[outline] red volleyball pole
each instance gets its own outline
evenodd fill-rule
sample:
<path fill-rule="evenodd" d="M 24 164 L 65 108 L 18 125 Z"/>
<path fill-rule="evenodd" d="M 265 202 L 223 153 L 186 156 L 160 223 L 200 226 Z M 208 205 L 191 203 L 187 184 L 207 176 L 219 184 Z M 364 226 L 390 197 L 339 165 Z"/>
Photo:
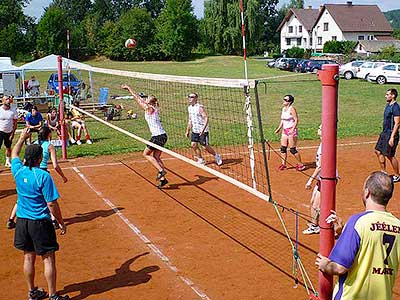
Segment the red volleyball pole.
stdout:
<path fill-rule="evenodd" d="M 339 66 L 335 64 L 322 65 L 322 70 L 318 72 L 318 76 L 322 84 L 322 142 L 321 177 L 321 204 L 319 221 L 320 225 L 320 253 L 324 256 L 328 256 L 334 245 L 334 234 L 329 224 L 326 223 L 326 218 L 330 215 L 330 211 L 335 209 L 336 188 L 337 150 L 336 152 L 337 138 L 338 85 L 339 75 L 338 76 Z M 319 296 L 321 300 L 328 300 L 332 299 L 333 285 L 333 280 L 332 276 L 319 272 Z"/>
<path fill-rule="evenodd" d="M 63 159 L 67 159 L 67 151 L 66 146 L 67 148 L 66 141 L 67 139 L 66 134 L 66 130 L 64 114 L 64 110 L 63 91 L 63 84 L 62 63 L 62 57 L 60 54 L 57 58 L 58 68 L 58 80 L 59 100 L 59 114 L 61 122 L 61 131 L 62 151 L 62 157 Z"/>

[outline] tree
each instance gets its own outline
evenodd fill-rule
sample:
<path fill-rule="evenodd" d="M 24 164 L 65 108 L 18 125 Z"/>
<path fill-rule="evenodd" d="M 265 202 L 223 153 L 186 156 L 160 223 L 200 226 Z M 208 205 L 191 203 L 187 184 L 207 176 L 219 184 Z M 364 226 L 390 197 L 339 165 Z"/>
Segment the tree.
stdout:
<path fill-rule="evenodd" d="M 25 55 L 32 51 L 33 45 L 32 37 L 34 36 L 33 29 L 33 19 L 24 15 L 23 8 L 29 1 L 25 0 L 2 0 L 0 3 L 0 56 L 9 56 L 14 59 L 19 55 Z"/>
<path fill-rule="evenodd" d="M 76 24 L 80 24 L 81 21 L 83 21 L 88 11 L 89 12 L 90 12 L 92 8 L 92 4 L 91 0 L 53 0 L 53 3 L 48 7 L 51 8 L 58 8 L 64 10 L 65 15 L 68 19 L 69 23 L 74 25 Z"/>
<path fill-rule="evenodd" d="M 66 35 L 67 29 L 71 28 L 67 14 L 65 11 L 57 7 L 49 7 L 45 12 L 39 22 L 37 26 L 37 34 L 36 45 L 38 53 L 45 55 L 54 54 L 66 55 Z"/>
<path fill-rule="evenodd" d="M 156 37 L 160 44 L 162 52 L 169 58 L 176 60 L 183 60 L 190 57 L 192 50 L 197 46 L 198 40 L 198 25 L 195 17 L 193 13 L 193 8 L 190 0 L 167 0 L 165 6 L 157 20 L 157 32 Z"/>

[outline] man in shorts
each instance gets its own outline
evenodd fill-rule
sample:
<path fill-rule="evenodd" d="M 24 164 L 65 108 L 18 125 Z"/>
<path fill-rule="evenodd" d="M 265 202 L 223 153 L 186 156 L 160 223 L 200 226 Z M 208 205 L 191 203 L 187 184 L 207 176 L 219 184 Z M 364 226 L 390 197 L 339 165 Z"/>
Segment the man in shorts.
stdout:
<path fill-rule="evenodd" d="M 12 156 L 11 171 L 16 183 L 17 195 L 17 218 L 14 240 L 14 246 L 18 249 L 24 252 L 24 273 L 29 290 L 28 294 L 29 300 L 42 299 L 48 295 L 43 289 L 39 289 L 34 285 L 35 273 L 35 262 L 37 254 L 41 256 L 44 264 L 44 272 L 48 287 L 50 300 L 68 300 L 69 296 L 61 296 L 56 293 L 56 270 L 55 253 L 59 248 L 54 227 L 52 222 L 50 213 L 54 216 L 60 226 L 61 234 L 66 234 L 66 229 L 58 202 L 59 194 L 50 174 L 40 168 L 40 163 L 42 159 L 42 147 L 37 144 L 27 146 L 23 163 L 19 157 L 21 149 L 26 139 L 30 136 L 29 129 L 25 128 L 12 151 Z"/>
<path fill-rule="evenodd" d="M 18 117 L 16 111 L 13 109 L 11 107 L 12 98 L 9 96 L 4 96 L 2 99 L 2 105 L 0 108 L 0 149 L 3 143 L 6 149 L 6 156 L 5 167 L 11 167 L 11 148 L 12 142 L 17 125 L 17 119 Z"/>
<path fill-rule="evenodd" d="M 216 164 L 219 166 L 221 166 L 223 162 L 221 157 L 209 144 L 208 117 L 204 108 L 204 106 L 198 103 L 198 96 L 195 92 L 188 95 L 189 104 L 188 109 L 189 118 L 187 128 L 185 134 L 188 138 L 191 130 L 191 146 L 194 152 L 195 157 L 198 163 L 205 164 L 205 160 L 202 156 L 201 151 L 198 145 L 200 143 L 206 150 L 206 151 L 214 156 Z"/>
<path fill-rule="evenodd" d="M 390 162 L 394 171 L 393 180 L 395 182 L 400 182 L 399 166 L 398 161 L 395 156 L 395 154 L 399 139 L 400 113 L 400 107 L 396 100 L 398 93 L 396 89 L 388 89 L 385 95 L 386 100 L 387 104 L 386 104 L 384 112 L 383 125 L 383 129 L 380 135 L 377 143 L 375 147 L 375 152 L 377 156 L 381 169 L 381 171 L 386 172 L 386 157 Z"/>

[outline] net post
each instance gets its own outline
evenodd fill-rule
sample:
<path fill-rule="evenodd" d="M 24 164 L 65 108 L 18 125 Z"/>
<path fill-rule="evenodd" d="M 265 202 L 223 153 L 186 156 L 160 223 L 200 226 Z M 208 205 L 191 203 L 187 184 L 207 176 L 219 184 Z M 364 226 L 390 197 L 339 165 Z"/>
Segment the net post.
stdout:
<path fill-rule="evenodd" d="M 258 85 L 259 81 L 257 80 L 256 79 L 254 88 L 255 94 L 255 99 L 257 115 L 258 125 L 259 129 L 259 133 L 261 141 L 262 151 L 263 158 L 265 171 L 269 196 L 269 201 L 271 201 L 272 197 L 272 193 L 269 174 L 268 162 L 266 152 L 266 145 L 265 147 L 266 142 L 264 134 L 261 115 L 261 111 L 258 92 Z"/>
<path fill-rule="evenodd" d="M 335 210 L 337 154 L 336 148 L 337 140 L 337 128 L 338 88 L 338 83 L 339 77 L 338 72 L 339 68 L 337 64 L 322 65 L 322 70 L 317 74 L 322 84 L 322 139 L 321 180 L 321 189 L 320 230 L 320 253 L 324 256 L 329 256 L 334 244 L 334 234 L 328 223 L 327 225 L 326 219 L 329 215 L 331 210 Z M 333 280 L 332 276 L 319 272 L 319 291 L 320 299 L 325 300 L 332 299 L 333 285 Z"/>
<path fill-rule="evenodd" d="M 58 77 L 59 97 L 59 111 L 61 123 L 61 130 L 62 150 L 62 157 L 63 159 L 67 159 L 67 155 L 66 142 L 67 139 L 66 134 L 66 130 L 64 112 L 63 90 L 63 85 L 62 64 L 62 57 L 60 54 L 57 58 L 58 70 Z"/>
<path fill-rule="evenodd" d="M 254 189 L 257 189 L 257 186 L 255 172 L 255 162 L 254 149 L 253 128 L 253 119 L 251 106 L 250 95 L 250 86 L 248 82 L 244 85 L 245 103 L 246 118 L 247 124 L 247 130 L 248 144 L 249 152 L 250 168 L 252 181 L 252 185 Z"/>

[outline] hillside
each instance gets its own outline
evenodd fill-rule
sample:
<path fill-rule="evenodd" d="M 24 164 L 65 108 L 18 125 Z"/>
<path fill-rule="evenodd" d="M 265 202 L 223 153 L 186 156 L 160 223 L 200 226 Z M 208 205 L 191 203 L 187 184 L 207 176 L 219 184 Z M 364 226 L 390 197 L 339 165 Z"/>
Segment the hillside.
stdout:
<path fill-rule="evenodd" d="M 388 20 L 391 24 L 394 30 L 395 29 L 400 29 L 400 9 L 396 9 L 398 10 L 393 10 L 385 12 L 384 13 L 384 14 Z"/>

